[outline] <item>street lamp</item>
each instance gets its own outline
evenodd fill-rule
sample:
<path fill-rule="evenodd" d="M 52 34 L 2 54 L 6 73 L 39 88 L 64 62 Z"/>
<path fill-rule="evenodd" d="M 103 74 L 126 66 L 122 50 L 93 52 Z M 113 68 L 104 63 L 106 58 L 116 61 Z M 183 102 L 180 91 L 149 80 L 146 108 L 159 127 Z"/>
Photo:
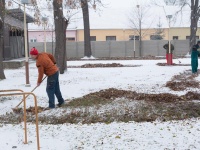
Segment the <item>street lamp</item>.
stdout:
<path fill-rule="evenodd" d="M 170 36 L 170 21 L 172 17 L 172 15 L 167 15 L 166 17 L 168 20 L 168 26 L 169 24 L 168 33 L 168 46 L 169 54 L 167 54 L 168 56 L 167 63 L 168 65 L 172 65 L 172 54 L 171 49 Z"/>
<path fill-rule="evenodd" d="M 141 40 L 142 32 L 142 16 L 141 9 L 140 5 L 136 5 L 136 6 L 138 10 L 138 18 L 139 24 L 138 22 L 139 27 L 138 25 L 139 31 L 139 55 L 141 58 L 142 55 L 142 51 L 141 53 L 142 49 L 141 50 L 142 46 L 142 42 Z"/>
<path fill-rule="evenodd" d="M 46 28 L 45 28 L 47 24 L 48 18 L 46 17 L 42 17 L 42 22 L 44 23 L 42 23 L 44 27 L 44 52 L 46 52 Z"/>
<path fill-rule="evenodd" d="M 27 26 L 26 19 L 26 10 L 25 5 L 27 4 L 31 4 L 31 0 L 21 0 L 21 3 L 24 4 L 24 37 L 25 41 L 24 39 L 25 43 L 25 65 L 26 79 L 26 85 L 25 86 L 29 87 L 30 86 L 29 77 L 29 61 L 28 63 L 29 59 L 28 56 L 27 41 L 27 29 L 26 24 Z"/>
<path fill-rule="evenodd" d="M 135 35 L 133 35 L 134 41 L 134 59 L 135 57 Z"/>
<path fill-rule="evenodd" d="M 54 29 L 52 24 L 52 56 L 53 54 L 53 44 L 54 40 L 53 37 L 54 32 L 53 28 Z"/>

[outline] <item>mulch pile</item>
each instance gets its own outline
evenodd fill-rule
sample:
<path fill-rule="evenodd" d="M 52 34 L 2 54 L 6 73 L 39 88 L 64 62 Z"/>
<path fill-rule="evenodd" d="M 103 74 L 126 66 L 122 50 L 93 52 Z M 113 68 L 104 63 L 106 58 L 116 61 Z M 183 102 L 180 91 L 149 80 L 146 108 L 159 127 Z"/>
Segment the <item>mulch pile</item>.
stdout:
<path fill-rule="evenodd" d="M 157 57 L 149 55 L 150 56 L 138 57 L 102 57 L 94 59 L 86 59 L 76 58 L 72 58 L 72 57 L 67 59 L 67 61 L 86 61 L 91 60 L 89 61 L 104 60 L 156 60 L 165 59 L 165 56 L 161 57 Z"/>
<path fill-rule="evenodd" d="M 138 67 L 142 65 L 123 65 L 118 63 L 104 64 L 100 63 L 98 64 L 86 64 L 79 66 L 68 66 L 68 68 L 97 68 L 112 67 Z"/>
<path fill-rule="evenodd" d="M 178 63 L 180 64 L 173 63 L 172 66 L 191 66 L 191 64 L 184 64 Z M 170 66 L 172 65 L 168 65 L 167 63 L 157 63 L 158 66 Z"/>
<path fill-rule="evenodd" d="M 28 113 L 35 114 L 35 107 L 30 107 L 26 109 L 27 114 Z M 17 114 L 22 113 L 24 112 L 22 108 L 13 108 L 13 112 L 15 113 L 19 113 Z M 39 113 L 45 110 L 45 107 L 42 107 L 38 106 L 37 109 L 38 114 Z"/>
<path fill-rule="evenodd" d="M 166 102 L 164 103 L 179 101 L 188 101 L 196 99 L 200 99 L 200 94 L 198 93 L 193 92 L 189 92 L 184 95 L 180 96 L 168 93 L 153 94 L 139 93 L 138 93 L 134 91 L 130 91 L 114 89 L 115 88 L 110 88 L 108 89 L 99 91 L 99 92 L 90 93 L 90 94 L 84 96 L 83 98 L 87 99 L 92 96 L 95 96 L 99 98 L 106 99 L 112 99 L 124 97 L 130 100 L 141 100 L 157 102 Z"/>
<path fill-rule="evenodd" d="M 169 81 L 166 83 L 166 87 L 169 87 L 171 90 L 178 91 L 186 90 L 188 88 L 200 88 L 199 81 L 195 80 L 195 77 L 199 76 L 198 75 L 197 73 L 196 75 L 191 73 L 191 70 L 188 70 L 184 72 L 179 74 L 180 75 L 174 75 L 176 76 L 172 77 L 171 81 Z"/>

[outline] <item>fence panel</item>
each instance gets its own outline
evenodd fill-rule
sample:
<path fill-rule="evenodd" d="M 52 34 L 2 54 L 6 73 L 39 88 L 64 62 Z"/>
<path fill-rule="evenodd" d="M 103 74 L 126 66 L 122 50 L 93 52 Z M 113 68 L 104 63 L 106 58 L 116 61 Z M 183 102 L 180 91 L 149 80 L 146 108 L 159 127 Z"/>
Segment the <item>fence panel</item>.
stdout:
<path fill-rule="evenodd" d="M 99 58 L 102 57 L 133 57 L 134 55 L 134 46 L 135 48 L 135 56 L 138 57 L 139 55 L 139 41 L 93 41 L 91 42 L 92 56 Z M 149 56 L 147 55 L 156 56 L 165 56 L 166 52 L 162 45 L 166 44 L 168 41 L 166 40 L 150 40 L 146 41 L 142 41 L 142 56 Z M 66 46 L 67 56 L 69 58 L 71 57 L 80 58 L 84 57 L 84 42 L 66 42 Z M 174 40 L 170 42 L 175 46 L 174 55 L 175 56 L 182 56 L 186 55 L 189 51 L 189 40 Z M 37 42 L 35 43 L 29 43 L 29 48 L 35 47 L 41 52 L 43 51 L 44 47 L 44 43 L 42 42 Z M 53 53 L 55 49 L 55 43 L 48 42 L 47 45 L 47 52 L 52 53 L 52 47 L 53 49 Z M 134 45 L 135 42 L 135 47 Z"/>

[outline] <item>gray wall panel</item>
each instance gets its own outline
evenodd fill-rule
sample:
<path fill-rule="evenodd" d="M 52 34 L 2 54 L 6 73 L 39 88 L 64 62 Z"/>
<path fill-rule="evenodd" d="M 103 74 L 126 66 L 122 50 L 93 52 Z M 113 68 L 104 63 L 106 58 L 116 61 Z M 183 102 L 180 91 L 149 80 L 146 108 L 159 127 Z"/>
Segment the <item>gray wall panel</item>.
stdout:
<path fill-rule="evenodd" d="M 91 42 L 92 56 L 99 58 L 97 57 L 133 57 L 134 55 L 134 41 L 93 41 Z M 166 52 L 162 45 L 166 44 L 168 41 L 166 40 L 153 40 L 149 41 L 142 41 L 142 56 L 150 56 L 148 55 L 155 56 L 165 56 Z M 80 58 L 84 57 L 84 42 L 67 42 L 66 44 L 67 56 L 68 58 L 73 57 Z M 174 56 L 181 56 L 186 55 L 189 51 L 189 40 L 173 40 L 172 43 L 175 47 Z M 31 49 L 34 45 L 41 53 L 43 51 L 44 47 L 44 43 L 29 43 L 29 45 Z M 139 55 L 139 41 L 135 41 L 135 52 L 137 58 Z M 47 46 L 47 52 L 52 53 L 52 43 L 48 41 Z M 53 43 L 53 52 L 55 48 L 55 43 Z"/>

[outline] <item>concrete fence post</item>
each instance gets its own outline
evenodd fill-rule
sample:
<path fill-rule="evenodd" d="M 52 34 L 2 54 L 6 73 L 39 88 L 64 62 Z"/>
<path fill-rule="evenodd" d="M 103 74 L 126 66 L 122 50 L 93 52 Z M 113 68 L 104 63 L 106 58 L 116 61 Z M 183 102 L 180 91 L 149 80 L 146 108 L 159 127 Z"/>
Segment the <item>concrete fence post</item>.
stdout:
<path fill-rule="evenodd" d="M 109 57 L 111 57 L 111 42 L 110 41 L 108 42 L 109 46 Z"/>
<path fill-rule="evenodd" d="M 127 55 L 127 48 L 126 41 L 124 41 L 124 45 L 125 53 L 124 51 L 125 54 L 125 58 Z"/>

